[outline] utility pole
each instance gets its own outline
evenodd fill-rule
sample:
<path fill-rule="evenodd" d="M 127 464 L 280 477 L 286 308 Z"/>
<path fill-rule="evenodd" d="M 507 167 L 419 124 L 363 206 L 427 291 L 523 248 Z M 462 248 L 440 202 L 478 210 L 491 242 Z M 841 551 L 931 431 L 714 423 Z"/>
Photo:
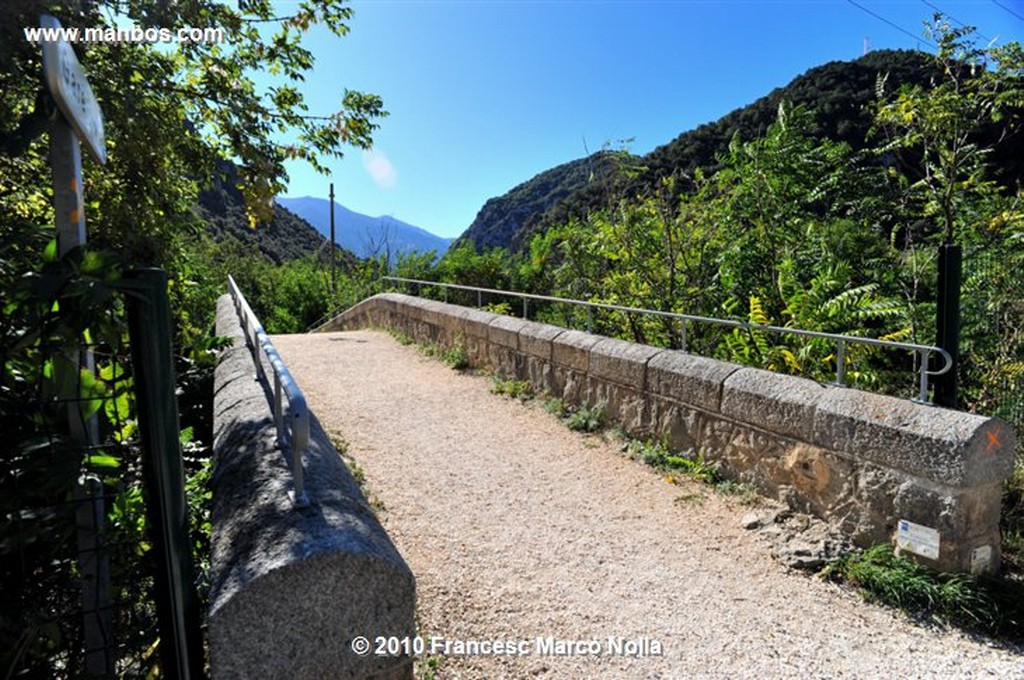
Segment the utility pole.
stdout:
<path fill-rule="evenodd" d="M 330 284 L 332 296 L 336 293 L 335 276 L 336 259 L 335 252 L 335 228 L 334 185 L 331 181 L 329 194 L 330 200 L 330 247 L 329 251 L 330 263 Z"/>

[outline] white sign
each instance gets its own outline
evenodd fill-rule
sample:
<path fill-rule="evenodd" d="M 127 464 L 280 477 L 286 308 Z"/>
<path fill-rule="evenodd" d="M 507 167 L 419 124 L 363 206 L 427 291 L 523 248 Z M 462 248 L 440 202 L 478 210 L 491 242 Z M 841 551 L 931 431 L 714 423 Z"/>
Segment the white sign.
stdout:
<path fill-rule="evenodd" d="M 899 549 L 931 559 L 937 560 L 939 556 L 940 540 L 940 533 L 935 529 L 904 520 L 899 520 L 896 538 L 896 544 Z"/>
<path fill-rule="evenodd" d="M 42 45 L 42 56 L 46 83 L 59 108 L 95 160 L 105 164 L 106 157 L 102 113 L 72 46 L 64 40 L 43 40 Z M 40 26 L 56 33 L 62 27 L 55 17 L 43 15 L 40 20 Z"/>
<path fill-rule="evenodd" d="M 979 574 L 989 571 L 992 560 L 992 548 L 989 544 L 972 550 L 970 558 L 970 569 L 972 574 Z"/>

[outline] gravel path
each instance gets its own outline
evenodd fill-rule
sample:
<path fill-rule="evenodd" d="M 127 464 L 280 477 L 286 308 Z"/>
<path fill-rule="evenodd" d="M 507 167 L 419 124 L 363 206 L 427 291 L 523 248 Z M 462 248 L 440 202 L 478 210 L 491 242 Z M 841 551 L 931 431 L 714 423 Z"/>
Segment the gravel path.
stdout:
<path fill-rule="evenodd" d="M 1024 677 L 1024 657 L 954 632 L 920 627 L 899 614 L 861 602 L 858 596 L 820 580 L 786 570 L 771 559 L 766 543 L 738 525 L 749 509 L 696 485 L 672 485 L 649 468 L 625 458 L 615 443 L 572 432 L 542 409 L 490 393 L 491 379 L 458 373 L 379 332 L 363 331 L 273 338 L 325 429 L 348 441 L 348 454 L 365 469 L 369 490 L 385 504 L 382 521 L 417 578 L 420 634 L 450 640 L 449 652 L 433 654 L 437 678 L 603 677 L 621 678 L 929 677 Z M 458 655 L 455 643 L 470 640 L 522 642 L 527 655 Z M 591 656 L 545 647 L 548 639 L 583 641 L 575 652 L 600 652 Z M 633 641 L 622 655 L 609 647 L 609 638 Z"/>

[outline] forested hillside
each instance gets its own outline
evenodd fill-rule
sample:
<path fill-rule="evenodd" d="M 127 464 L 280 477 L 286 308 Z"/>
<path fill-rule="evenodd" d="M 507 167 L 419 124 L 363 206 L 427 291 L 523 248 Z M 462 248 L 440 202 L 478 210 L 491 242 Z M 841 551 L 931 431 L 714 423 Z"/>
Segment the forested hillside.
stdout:
<path fill-rule="evenodd" d="M 489 200 L 461 239 L 472 239 L 478 248 L 500 246 L 519 250 L 528 243 L 530 235 L 609 206 L 616 197 L 624 195 L 650 196 L 660 192 L 663 178 L 673 176 L 678 178 L 673 191 L 694 191 L 693 174 L 699 169 L 707 174 L 718 170 L 734 136 L 745 142 L 764 136 L 776 118 L 782 101 L 813 113 L 805 132 L 811 139 L 844 143 L 857 152 L 872 143 L 870 135 L 879 94 L 892 96 L 903 86 L 931 87 L 942 75 L 933 57 L 921 52 L 902 50 L 878 50 L 852 61 L 835 61 L 811 69 L 784 86 L 718 120 L 680 134 L 676 139 L 639 158 L 622 156 L 634 172 L 624 179 L 620 174 L 571 172 L 573 168 L 587 167 L 587 159 L 581 159 L 544 172 L 502 196 Z M 1000 139 L 1007 132 L 1004 126 L 986 125 L 978 134 L 985 144 L 995 147 L 991 158 L 994 178 L 1011 187 L 1024 175 L 1024 136 L 1014 129 L 1006 139 Z"/>
<path fill-rule="evenodd" d="M 205 232 L 218 244 L 229 244 L 235 241 L 241 246 L 259 253 L 274 265 L 321 253 L 326 257 L 327 247 L 324 237 L 308 222 L 281 205 L 275 205 L 269 221 L 256 227 L 250 226 L 243 195 L 237 185 L 238 181 L 237 171 L 234 165 L 225 161 L 220 165 L 223 175 L 215 177 L 211 187 L 199 192 L 197 213 L 204 226 Z"/>
<path fill-rule="evenodd" d="M 533 229 L 539 218 L 549 210 L 592 183 L 603 183 L 615 170 L 612 154 L 601 152 L 557 166 L 544 172 L 517 186 L 502 196 L 488 200 L 479 212 L 474 221 L 459 239 L 458 243 L 472 242 L 480 249 L 509 246 L 517 249 L 524 245 L 523 240 Z"/>

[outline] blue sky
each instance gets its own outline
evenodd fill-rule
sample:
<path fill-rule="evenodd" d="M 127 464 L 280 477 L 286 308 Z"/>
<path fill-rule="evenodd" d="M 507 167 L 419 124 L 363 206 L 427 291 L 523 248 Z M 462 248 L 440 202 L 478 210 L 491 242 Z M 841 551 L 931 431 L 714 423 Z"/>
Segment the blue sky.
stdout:
<path fill-rule="evenodd" d="M 929 48 L 922 36 L 923 23 L 939 8 L 957 21 L 976 26 L 980 34 L 999 43 L 1024 40 L 1024 0 L 635 0 L 631 1 L 355 0 L 351 32 L 342 39 L 318 28 L 305 40 L 318 62 L 303 88 L 313 114 L 335 111 L 344 87 L 381 94 L 390 116 L 382 121 L 371 153 L 350 149 L 343 159 L 330 161 L 330 179 L 297 162 L 288 166 L 291 178 L 286 196 L 327 195 L 329 181 L 335 182 L 336 199 L 350 209 L 373 216 L 389 215 L 444 236 L 456 236 L 467 228 L 485 202 L 544 170 L 631 137 L 630 151 L 643 154 L 687 131 L 749 103 L 814 66 L 861 56 L 868 41 L 871 48 Z"/>

